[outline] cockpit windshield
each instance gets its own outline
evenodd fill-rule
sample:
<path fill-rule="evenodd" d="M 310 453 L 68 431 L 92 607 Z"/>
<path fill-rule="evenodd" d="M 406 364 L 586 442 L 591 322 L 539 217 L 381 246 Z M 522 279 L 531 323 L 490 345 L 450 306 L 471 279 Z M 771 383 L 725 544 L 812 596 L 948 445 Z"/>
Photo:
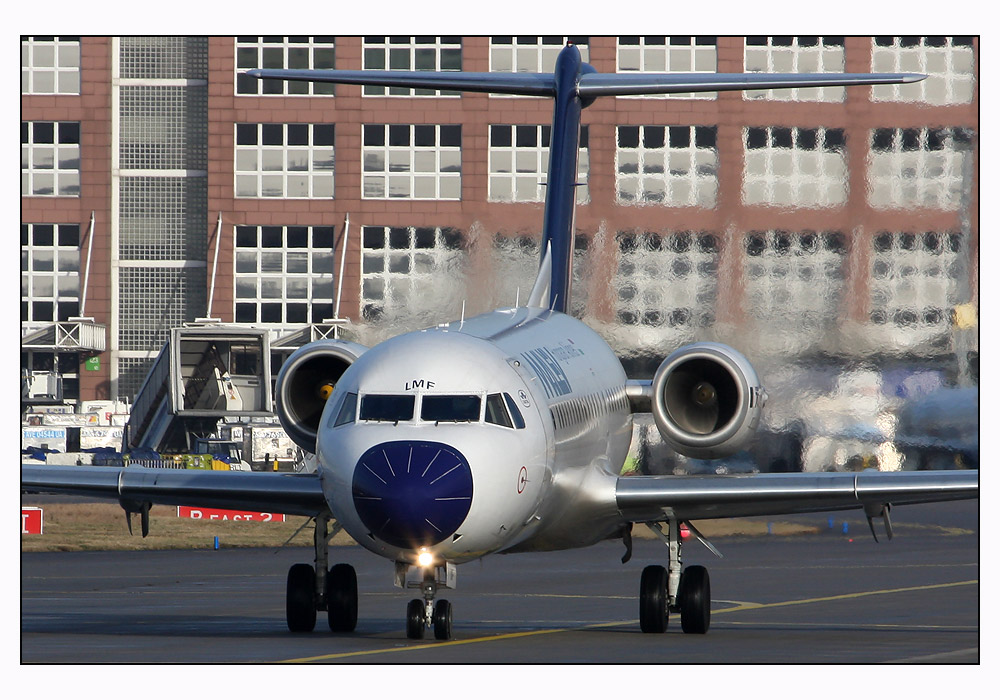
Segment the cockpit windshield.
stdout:
<path fill-rule="evenodd" d="M 478 422 L 480 418 L 481 397 L 477 395 L 426 395 L 422 397 L 421 410 L 421 419 L 425 421 L 440 422 Z"/>
<path fill-rule="evenodd" d="M 414 395 L 387 395 L 369 394 L 362 397 L 360 415 L 360 420 L 381 421 L 408 421 L 413 418 L 415 399 Z"/>

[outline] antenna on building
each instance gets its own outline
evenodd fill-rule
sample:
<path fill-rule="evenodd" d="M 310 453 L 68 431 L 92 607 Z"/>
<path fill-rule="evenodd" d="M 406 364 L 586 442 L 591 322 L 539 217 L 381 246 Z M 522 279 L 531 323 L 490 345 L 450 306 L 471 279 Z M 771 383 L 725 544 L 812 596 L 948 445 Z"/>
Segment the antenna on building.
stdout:
<path fill-rule="evenodd" d="M 342 239 L 343 239 L 339 269 L 337 293 L 333 319 L 328 320 L 335 324 L 334 331 L 334 339 L 339 338 L 339 330 L 340 326 L 344 321 L 340 315 L 344 270 L 346 259 L 348 241 L 349 223 L 349 212 L 345 214 Z"/>
<path fill-rule="evenodd" d="M 222 221 L 222 212 L 220 211 L 218 215 L 215 240 L 215 246 L 211 282 L 209 289 L 209 295 L 205 317 L 195 319 L 195 323 L 220 323 L 221 319 L 212 317 L 212 311 L 219 253 L 221 237 Z"/>
<path fill-rule="evenodd" d="M 89 226 L 88 243 L 83 285 L 79 310 L 79 318 L 86 318 L 85 313 L 92 249 L 95 225 L 95 213 L 92 209 Z"/>

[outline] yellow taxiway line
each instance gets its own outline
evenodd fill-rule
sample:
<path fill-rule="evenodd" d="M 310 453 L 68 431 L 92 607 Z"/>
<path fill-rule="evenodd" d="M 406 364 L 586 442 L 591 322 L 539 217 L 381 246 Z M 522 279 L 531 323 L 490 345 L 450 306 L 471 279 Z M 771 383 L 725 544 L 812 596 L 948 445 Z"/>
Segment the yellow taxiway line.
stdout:
<path fill-rule="evenodd" d="M 369 650 L 347 652 L 283 660 L 282 663 L 307 663 L 337 660 L 364 656 L 445 648 L 454 646 L 501 641 L 527 637 L 599 628 L 636 624 L 637 620 L 621 620 L 617 621 L 582 625 L 578 627 L 570 627 L 536 630 L 479 637 L 462 640 L 456 640 Z M 876 590 L 853 593 L 769 603 L 738 603 L 730 607 L 712 611 L 713 616 L 721 614 L 771 608 L 794 606 L 853 599 L 878 595 L 885 595 L 972 585 L 979 584 L 978 579 L 964 581 L 889 589 Z"/>

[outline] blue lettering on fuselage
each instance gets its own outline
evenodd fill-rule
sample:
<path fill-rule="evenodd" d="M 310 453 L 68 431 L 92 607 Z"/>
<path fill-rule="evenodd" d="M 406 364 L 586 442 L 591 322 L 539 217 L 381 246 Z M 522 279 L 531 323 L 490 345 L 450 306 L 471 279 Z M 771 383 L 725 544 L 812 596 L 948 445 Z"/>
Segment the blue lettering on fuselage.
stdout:
<path fill-rule="evenodd" d="M 571 393 L 572 388 L 566 375 L 556 358 L 550 350 L 544 347 L 539 347 L 521 354 L 533 369 L 541 382 L 548 398 L 565 395 Z"/>

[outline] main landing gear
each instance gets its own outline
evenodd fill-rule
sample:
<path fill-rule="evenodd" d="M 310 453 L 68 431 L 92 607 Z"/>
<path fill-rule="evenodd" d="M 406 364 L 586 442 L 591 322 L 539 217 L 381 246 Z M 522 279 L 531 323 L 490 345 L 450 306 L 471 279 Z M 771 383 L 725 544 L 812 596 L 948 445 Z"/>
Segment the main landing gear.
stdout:
<path fill-rule="evenodd" d="M 681 552 L 680 521 L 670 518 L 666 534 L 657 522 L 649 525 L 663 539 L 669 550 L 669 567 L 655 565 L 647 566 L 642 573 L 639 598 L 640 628 L 645 633 L 663 633 L 667 629 L 669 612 L 680 613 L 682 631 L 691 634 L 705 634 L 709 628 L 711 599 L 709 575 L 705 567 L 698 565 L 689 566 L 682 571 Z M 701 541 L 720 557 L 718 550 L 711 546 L 692 528 Z"/>
<path fill-rule="evenodd" d="M 293 632 L 310 632 L 314 629 L 318 611 L 326 610 L 330 629 L 335 632 L 349 632 L 354 630 L 357 622 L 358 602 L 357 578 L 354 568 L 346 564 L 338 564 L 327 570 L 329 541 L 340 529 L 339 524 L 333 532 L 328 531 L 329 515 L 321 515 L 316 518 L 314 539 L 315 557 L 315 566 L 303 563 L 293 565 L 288 573 L 286 592 L 286 619 L 289 630 Z"/>
<path fill-rule="evenodd" d="M 452 604 L 446 600 L 434 600 L 438 589 L 454 589 L 457 577 L 455 564 L 445 563 L 437 566 L 422 568 L 422 577 L 420 581 L 406 582 L 406 573 L 411 566 L 404 562 L 396 562 L 396 585 L 400 587 L 421 588 L 424 600 L 414 599 L 409 602 L 406 613 L 406 630 L 408 638 L 418 640 L 423 638 L 426 629 L 432 629 L 436 640 L 449 640 L 452 635 Z"/>

